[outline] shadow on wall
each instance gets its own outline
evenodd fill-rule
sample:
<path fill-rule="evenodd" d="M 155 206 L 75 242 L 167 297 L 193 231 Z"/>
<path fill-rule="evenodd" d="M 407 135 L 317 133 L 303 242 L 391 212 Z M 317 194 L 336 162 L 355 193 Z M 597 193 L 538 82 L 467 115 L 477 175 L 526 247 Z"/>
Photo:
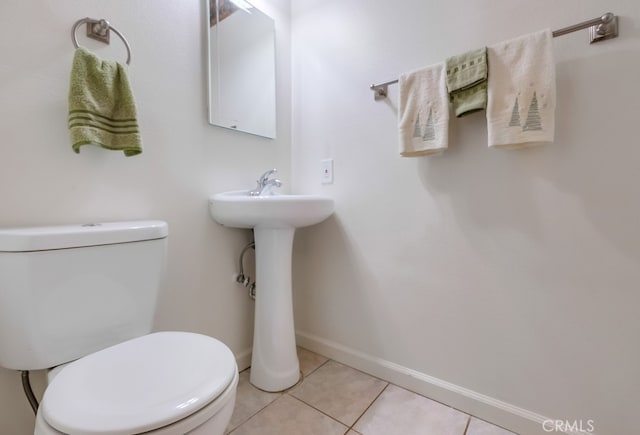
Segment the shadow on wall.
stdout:
<path fill-rule="evenodd" d="M 355 240 L 349 237 L 335 214 L 324 222 L 308 230 L 298 229 L 294 240 L 293 275 L 293 295 L 297 329 L 303 332 L 313 330 L 315 335 L 326 337 L 341 337 L 341 343 L 355 349 L 380 349 L 379 355 L 386 355 L 384 335 L 381 322 L 377 321 L 381 316 L 370 303 L 372 293 L 380 294 L 386 292 L 375 279 L 375 273 L 369 271 Z M 332 277 L 329 282 L 337 280 L 341 286 L 333 288 L 323 287 L 319 293 L 317 284 L 307 288 L 307 283 L 316 283 L 327 282 L 326 273 L 331 273 Z M 332 252 L 340 255 L 326 255 Z M 348 329 L 343 328 L 345 324 L 349 325 Z M 352 307 L 358 307 L 356 312 Z"/>
<path fill-rule="evenodd" d="M 556 212 L 561 220 L 571 216 L 571 208 L 580 207 L 584 215 L 603 237 L 626 255 L 640 260 L 640 233 L 636 230 L 640 217 L 640 207 L 633 201 L 637 196 L 637 169 L 640 165 L 640 149 L 636 144 L 634 127 L 640 108 L 640 99 L 629 98 L 627 86 L 609 86 L 616 83 L 636 84 L 635 52 L 607 52 L 599 56 L 562 62 L 557 65 L 557 85 L 556 138 L 553 144 L 516 150 L 494 150 L 487 147 L 486 119 L 484 113 L 450 121 L 450 148 L 440 156 L 419 159 L 418 172 L 424 187 L 436 197 L 446 196 L 453 208 L 452 217 L 472 240 L 478 236 L 478 230 L 512 230 L 532 238 L 543 236 L 544 217 L 553 218 Z M 567 226 L 572 231 L 570 222 L 557 222 Z"/>

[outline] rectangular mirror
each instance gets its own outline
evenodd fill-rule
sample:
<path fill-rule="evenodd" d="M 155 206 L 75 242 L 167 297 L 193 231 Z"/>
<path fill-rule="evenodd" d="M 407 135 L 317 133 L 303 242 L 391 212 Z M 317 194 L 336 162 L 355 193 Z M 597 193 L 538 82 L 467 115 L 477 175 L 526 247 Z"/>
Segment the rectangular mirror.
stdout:
<path fill-rule="evenodd" d="M 213 125 L 275 139 L 276 129 L 275 76 L 275 27 L 274 20 L 244 0 L 206 0 L 208 4 L 209 18 L 208 22 L 209 122 Z"/>

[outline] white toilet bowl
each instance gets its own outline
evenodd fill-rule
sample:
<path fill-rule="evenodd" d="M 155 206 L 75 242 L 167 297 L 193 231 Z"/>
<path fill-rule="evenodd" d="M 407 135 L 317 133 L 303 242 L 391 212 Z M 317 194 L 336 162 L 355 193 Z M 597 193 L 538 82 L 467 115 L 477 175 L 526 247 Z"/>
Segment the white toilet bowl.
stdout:
<path fill-rule="evenodd" d="M 204 335 L 182 332 L 159 332 L 129 340 L 86 356 L 64 366 L 53 376 L 45 392 L 36 417 L 35 435 L 91 434 L 112 435 L 129 435 L 143 433 L 147 435 L 212 435 L 223 434 L 231 418 L 235 402 L 238 372 L 234 356 L 227 346 L 215 339 Z"/>

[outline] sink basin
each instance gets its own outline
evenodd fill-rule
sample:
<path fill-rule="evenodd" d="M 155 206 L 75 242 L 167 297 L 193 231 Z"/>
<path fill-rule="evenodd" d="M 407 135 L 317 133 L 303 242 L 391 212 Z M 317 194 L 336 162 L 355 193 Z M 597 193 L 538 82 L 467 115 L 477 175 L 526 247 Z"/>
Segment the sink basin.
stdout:
<path fill-rule="evenodd" d="M 261 196 L 250 196 L 248 190 L 219 193 L 209 197 L 209 210 L 214 220 L 223 225 L 238 228 L 253 228 L 257 227 L 274 228 L 292 227 L 296 228 L 308 226 L 322 222 L 333 213 L 334 203 L 332 198 L 319 195 L 274 194 Z"/>
<path fill-rule="evenodd" d="M 253 228 L 255 245 L 256 271 L 256 291 L 254 317 L 254 330 L 250 382 L 261 390 L 273 392 L 286 390 L 297 383 L 300 377 L 299 361 L 297 357 L 293 315 L 291 269 L 293 240 L 296 228 L 318 224 L 333 213 L 334 203 L 332 198 L 316 195 L 294 195 L 278 194 L 251 196 L 248 190 L 215 194 L 209 198 L 209 211 L 212 218 L 222 225 L 237 228 Z"/>

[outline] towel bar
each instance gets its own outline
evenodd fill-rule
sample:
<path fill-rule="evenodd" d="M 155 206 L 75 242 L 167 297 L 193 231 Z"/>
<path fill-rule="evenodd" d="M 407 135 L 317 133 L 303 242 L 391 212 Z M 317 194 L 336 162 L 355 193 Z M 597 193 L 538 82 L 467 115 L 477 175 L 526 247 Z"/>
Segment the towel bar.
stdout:
<path fill-rule="evenodd" d="M 553 37 L 562 36 L 583 29 L 589 28 L 590 32 L 590 43 L 593 43 L 608 39 L 616 38 L 618 35 L 618 17 L 609 11 L 600 17 L 560 29 L 552 32 Z M 378 100 L 386 98 L 389 85 L 398 83 L 397 79 L 378 84 L 373 84 L 369 87 L 374 93 L 374 100 Z"/>
<path fill-rule="evenodd" d="M 79 49 L 79 45 L 76 37 L 76 33 L 79 26 L 86 23 L 87 25 L 87 37 L 98 40 L 108 45 L 110 41 L 110 30 L 112 30 L 118 35 L 125 45 L 127 52 L 127 58 L 126 62 L 129 66 L 131 59 L 131 51 L 129 43 L 123 35 L 115 28 L 109 24 L 109 22 L 103 19 L 97 20 L 87 17 L 77 21 L 72 28 L 71 34 L 74 47 Z"/>

